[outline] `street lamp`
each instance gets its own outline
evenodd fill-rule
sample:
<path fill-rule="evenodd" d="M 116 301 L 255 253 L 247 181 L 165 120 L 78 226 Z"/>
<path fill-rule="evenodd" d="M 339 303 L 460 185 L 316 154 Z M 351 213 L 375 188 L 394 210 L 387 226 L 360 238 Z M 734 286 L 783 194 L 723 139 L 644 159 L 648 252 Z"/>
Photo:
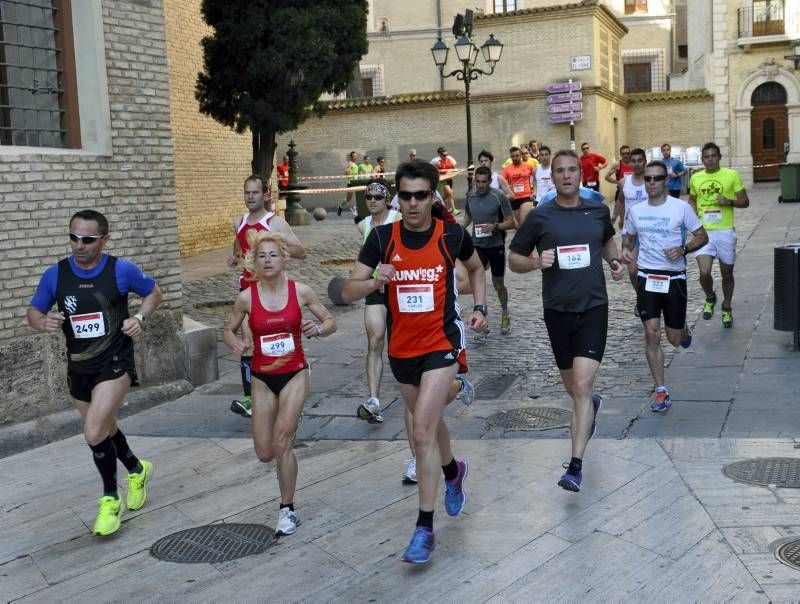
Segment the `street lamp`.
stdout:
<path fill-rule="evenodd" d="M 453 46 L 458 60 L 462 64 L 460 68 L 444 74 L 444 70 L 450 50 L 440 37 L 431 49 L 434 62 L 438 69 L 442 78 L 454 77 L 464 82 L 465 92 L 468 166 L 473 164 L 470 82 L 482 75 L 488 76 L 492 74 L 502 54 L 503 44 L 491 34 L 480 48 L 480 52 L 471 39 L 471 19 L 467 19 L 467 27 L 463 26 L 464 22 L 462 15 L 457 15 L 454 29 L 457 39 Z M 478 55 L 482 54 L 490 69 L 486 70 L 475 67 Z"/>

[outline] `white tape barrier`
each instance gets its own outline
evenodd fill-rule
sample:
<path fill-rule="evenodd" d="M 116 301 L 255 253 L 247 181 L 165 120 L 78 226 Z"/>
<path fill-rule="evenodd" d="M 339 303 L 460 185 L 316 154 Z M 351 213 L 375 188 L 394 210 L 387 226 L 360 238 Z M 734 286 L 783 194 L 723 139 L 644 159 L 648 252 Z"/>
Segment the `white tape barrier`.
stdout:
<path fill-rule="evenodd" d="M 283 193 L 314 194 L 318 194 L 355 191 L 362 191 L 366 189 L 366 185 L 360 185 L 358 186 L 335 188 L 325 188 L 307 189 L 291 191 L 286 191 Z M 451 170 L 446 174 L 440 176 L 440 181 L 447 180 L 451 180 L 456 177 L 467 172 L 467 169 L 460 169 L 456 170 Z"/>

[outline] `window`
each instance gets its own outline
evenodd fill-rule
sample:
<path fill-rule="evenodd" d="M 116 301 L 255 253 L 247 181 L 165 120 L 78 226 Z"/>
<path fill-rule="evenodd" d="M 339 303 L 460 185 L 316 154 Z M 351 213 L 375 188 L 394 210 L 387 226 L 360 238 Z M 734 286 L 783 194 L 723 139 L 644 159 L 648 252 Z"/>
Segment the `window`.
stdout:
<path fill-rule="evenodd" d="M 687 59 L 688 57 L 688 45 L 684 44 L 680 44 L 682 45 L 678 45 L 678 58 L 683 59 Z"/>
<path fill-rule="evenodd" d="M 763 121 L 762 148 L 765 149 L 775 149 L 775 122 L 773 118 L 768 118 Z"/>
<path fill-rule="evenodd" d="M 370 76 L 370 78 L 361 78 L 362 96 L 365 97 L 370 97 L 374 96 L 373 85 L 373 80 Z"/>
<path fill-rule="evenodd" d="M 756 106 L 785 105 L 787 101 L 787 96 L 786 89 L 780 84 L 776 82 L 765 82 L 756 88 L 751 97 L 751 105 Z"/>
<path fill-rule="evenodd" d="M 494 0 L 494 13 L 504 13 L 513 11 L 517 10 L 517 0 Z"/>
<path fill-rule="evenodd" d="M 70 0 L 0 0 L 0 145 L 40 147 L 77 148 L 81 147 Z"/>
<path fill-rule="evenodd" d="M 754 0 L 752 8 L 752 32 L 754 36 L 784 34 L 784 0 Z"/>
<path fill-rule="evenodd" d="M 625 14 L 628 15 L 638 13 L 647 13 L 648 9 L 647 4 L 647 0 L 625 0 Z"/>
<path fill-rule="evenodd" d="M 624 64 L 624 89 L 625 93 L 652 92 L 651 67 L 651 63 L 647 63 L 628 63 Z"/>

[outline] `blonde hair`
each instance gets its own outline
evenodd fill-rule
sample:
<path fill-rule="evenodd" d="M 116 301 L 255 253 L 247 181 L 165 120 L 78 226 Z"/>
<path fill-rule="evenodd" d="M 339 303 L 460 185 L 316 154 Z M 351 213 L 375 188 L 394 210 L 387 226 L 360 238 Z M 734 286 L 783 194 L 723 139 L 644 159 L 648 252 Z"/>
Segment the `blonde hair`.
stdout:
<path fill-rule="evenodd" d="M 258 230 L 250 230 L 247 234 L 247 241 L 249 246 L 249 250 L 245 256 L 243 264 L 245 269 L 252 274 L 255 275 L 255 259 L 261 246 L 265 243 L 271 242 L 276 244 L 280 255 L 285 259 L 289 259 L 289 253 L 285 238 L 283 234 L 275 232 Z M 254 276 L 251 280 L 255 280 Z"/>

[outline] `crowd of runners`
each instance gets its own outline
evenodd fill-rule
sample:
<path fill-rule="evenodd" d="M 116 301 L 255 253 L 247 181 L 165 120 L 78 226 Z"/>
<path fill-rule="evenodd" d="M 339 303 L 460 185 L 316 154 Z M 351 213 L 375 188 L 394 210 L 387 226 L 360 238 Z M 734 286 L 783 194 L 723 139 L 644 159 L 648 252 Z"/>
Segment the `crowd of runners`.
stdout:
<path fill-rule="evenodd" d="M 625 146 L 604 178 L 618 187 L 612 212 L 599 193 L 599 178 L 607 163 L 584 143 L 579 154 L 530 142 L 526 147 L 511 147 L 500 171 L 490 150 L 480 151 L 459 225 L 452 187 L 437 196 L 441 172 L 455 169 L 456 163 L 441 146 L 433 162 L 417 160 L 415 151 L 394 172 L 395 200 L 390 199 L 390 183 L 372 170 L 365 194 L 368 215 L 360 217 L 353 233 L 362 246 L 341 295 L 345 302 L 365 299 L 364 323 L 367 340 L 365 399 L 354 414 L 375 425 L 384 421 L 380 399 L 384 348 L 405 404 L 405 424 L 411 456 L 401 473 L 403 482 L 418 485 L 419 509 L 410 542 L 401 559 L 414 565 L 428 563 L 435 546 L 433 517 L 441 473 L 444 477 L 444 509 L 453 517 L 464 510 L 469 463 L 455 454 L 443 413 L 445 406 L 457 398 L 470 405 L 477 393 L 468 378 L 468 338 L 480 345 L 498 314 L 500 333 L 513 342 L 509 294 L 504 281 L 506 266 L 515 273 L 542 272 L 542 309 L 548 336 L 565 391 L 573 401 L 570 456 L 556 484 L 573 493 L 581 489 L 585 450 L 596 429 L 603 398 L 593 385 L 605 351 L 608 317 L 605 262 L 614 281 L 630 277 L 632 306 L 644 325 L 644 352 L 656 385 L 649 409 L 664 413 L 671 405 L 661 344 L 662 316 L 668 342 L 689 348 L 693 337 L 686 320 L 688 254 L 695 255 L 705 299 L 703 319 L 711 320 L 718 300 L 710 268 L 717 258 L 722 278 L 721 324 L 732 328 L 733 271 L 736 253 L 735 209 L 749 206 L 747 194 L 737 171 L 720 166 L 720 147 L 710 142 L 702 148 L 703 168 L 689 178 L 688 202 L 680 198 L 685 167 L 663 145 L 661 159 L 648 161 L 644 150 Z M 129 387 L 137 383 L 132 346 L 162 299 L 157 283 L 133 262 L 104 253 L 111 229 L 104 215 L 87 208 L 71 217 L 68 232 L 72 255 L 45 270 L 27 313 L 30 327 L 43 332 L 63 331 L 66 339 L 70 393 L 84 420 L 84 435 L 103 484 L 94 533 L 107 536 L 119 528 L 124 507 L 117 486 L 117 459 L 128 471 L 127 509 L 136 510 L 145 504 L 154 464 L 134 455 L 116 421 Z M 298 466 L 292 444 L 309 387 L 309 367 L 303 352 L 303 339 L 325 337 L 337 331 L 336 323 L 311 287 L 287 276 L 288 258 L 305 258 L 305 247 L 286 222 L 268 209 L 265 179 L 253 174 L 244 181 L 245 213 L 233 223 L 235 235 L 229 266 L 243 266 L 239 292 L 223 340 L 241 359 L 243 396 L 233 402 L 232 410 L 251 419 L 255 453 L 263 463 L 275 461 L 280 493 L 276 534 L 291 535 L 301 522 L 294 501 Z M 489 308 L 486 297 L 487 269 L 500 307 Z M 131 291 L 143 299 L 137 313 L 129 317 L 128 296 Z M 462 310 L 458 295 L 470 295 L 472 304 Z"/>

